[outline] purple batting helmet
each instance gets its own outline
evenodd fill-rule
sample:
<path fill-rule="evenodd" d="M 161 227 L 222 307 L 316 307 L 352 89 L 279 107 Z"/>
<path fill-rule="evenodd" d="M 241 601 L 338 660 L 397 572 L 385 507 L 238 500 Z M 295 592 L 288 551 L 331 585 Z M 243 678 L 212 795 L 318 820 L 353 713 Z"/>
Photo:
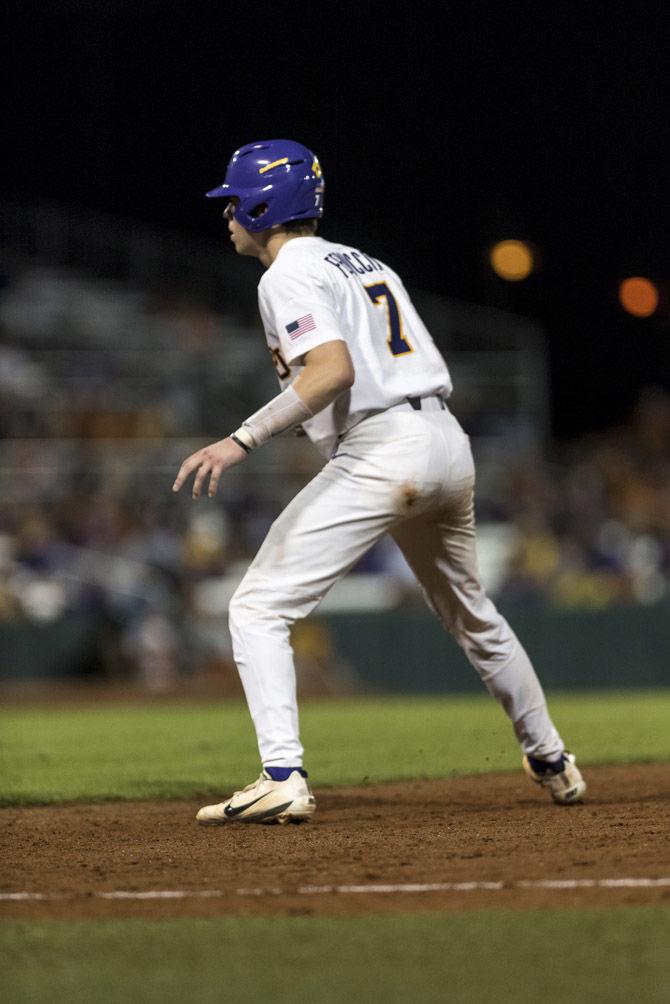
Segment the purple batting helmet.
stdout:
<path fill-rule="evenodd" d="M 323 217 L 324 180 L 318 159 L 309 149 L 294 141 L 278 139 L 251 143 L 243 146 L 234 153 L 228 166 L 224 183 L 206 193 L 209 198 L 238 198 L 239 202 L 235 210 L 235 219 L 247 230 L 257 232 L 288 221 Z"/>

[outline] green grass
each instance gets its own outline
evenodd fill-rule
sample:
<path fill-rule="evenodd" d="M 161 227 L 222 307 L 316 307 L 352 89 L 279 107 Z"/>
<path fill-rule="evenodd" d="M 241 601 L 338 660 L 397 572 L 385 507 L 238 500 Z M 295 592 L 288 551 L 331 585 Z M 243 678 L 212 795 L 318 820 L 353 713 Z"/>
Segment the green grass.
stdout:
<path fill-rule="evenodd" d="M 670 999 L 670 912 L 660 908 L 625 908 L 614 911 L 599 909 L 519 912 L 483 911 L 450 915 L 433 913 L 357 918 L 292 918 L 244 917 L 209 920 L 6 923 L 0 933 L 4 959 L 3 976 L 7 1002 L 161 1002 L 275 1001 L 362 1002 L 480 1002 L 601 1004 L 626 1001 L 665 1002 Z"/>
<path fill-rule="evenodd" d="M 239 703 L 208 703 L 147 704 L 13 709 L 0 712 L 0 803 L 5 804 L 51 803 L 66 800 L 168 798 L 223 791 L 250 781 L 259 769 L 255 740 L 246 707 Z M 301 714 L 303 740 L 307 751 L 306 762 L 316 786 L 413 777 L 431 777 L 518 769 L 519 754 L 509 723 L 495 703 L 487 695 L 416 698 L 357 698 L 345 701 L 304 703 Z M 581 763 L 670 760 L 670 690 L 555 694 L 550 699 L 551 712 L 569 747 L 578 751 Z"/>
<path fill-rule="evenodd" d="M 426 1002 L 589 1004 L 670 1000 L 670 910 L 621 906 L 617 909 L 500 910 L 355 917 L 224 917 L 211 920 L 4 922 L 0 928 L 0 993 L 7 1002 L 189 1002 L 313 1000 L 323 1004 L 345 1001 Z M 250 780 L 257 769 L 256 745 L 246 709 L 242 704 L 161 703 L 151 704 L 11 709 L 0 712 L 0 795 L 6 805 L 77 799 L 176 797 L 224 790 Z M 310 770 L 317 785 L 518 769 L 519 754 L 508 721 L 490 698 L 473 697 L 361 699 L 303 704 L 302 727 Z M 670 760 L 670 690 L 551 696 L 551 712 L 567 743 L 579 751 L 581 763 Z"/>

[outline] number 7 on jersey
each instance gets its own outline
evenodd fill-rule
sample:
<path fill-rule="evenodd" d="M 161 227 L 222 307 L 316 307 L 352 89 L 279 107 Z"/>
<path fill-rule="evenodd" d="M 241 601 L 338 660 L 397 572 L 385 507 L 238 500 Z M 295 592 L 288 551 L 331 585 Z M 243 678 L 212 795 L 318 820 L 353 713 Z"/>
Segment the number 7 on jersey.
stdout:
<path fill-rule="evenodd" d="M 395 357 L 413 352 L 413 348 L 405 338 L 403 332 L 402 320 L 395 297 L 385 282 L 364 285 L 366 293 L 374 305 L 378 306 L 384 298 L 387 312 L 387 323 L 389 331 L 389 336 L 387 342 L 390 351 Z"/>

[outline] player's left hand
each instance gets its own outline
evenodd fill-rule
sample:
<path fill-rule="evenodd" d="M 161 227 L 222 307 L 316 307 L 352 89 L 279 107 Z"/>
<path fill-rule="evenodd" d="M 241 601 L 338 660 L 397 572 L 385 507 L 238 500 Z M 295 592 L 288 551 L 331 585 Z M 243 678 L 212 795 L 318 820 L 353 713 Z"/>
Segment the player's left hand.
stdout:
<path fill-rule="evenodd" d="M 192 494 L 193 499 L 199 499 L 205 479 L 210 475 L 207 496 L 212 497 L 216 494 L 220 477 L 224 470 L 241 462 L 248 454 L 230 438 L 226 438 L 218 442 L 203 448 L 190 456 L 182 463 L 172 489 L 177 493 L 189 476 L 195 472 Z"/>

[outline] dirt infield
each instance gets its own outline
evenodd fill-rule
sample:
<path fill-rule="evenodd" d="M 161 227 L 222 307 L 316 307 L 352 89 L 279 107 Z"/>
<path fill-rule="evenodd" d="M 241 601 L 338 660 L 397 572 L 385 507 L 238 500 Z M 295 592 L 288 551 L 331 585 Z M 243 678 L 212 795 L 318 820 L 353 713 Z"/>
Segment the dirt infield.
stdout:
<path fill-rule="evenodd" d="M 307 914 L 348 914 L 386 911 L 647 903 L 670 905 L 670 766 L 644 765 L 588 769 L 589 798 L 583 806 L 557 807 L 520 774 L 316 790 L 318 811 L 311 824 L 284 827 L 235 824 L 222 827 L 199 827 L 193 818 L 200 802 L 132 802 L 0 810 L 1 894 L 29 893 L 32 897 L 19 900 L 0 897 L 0 916 L 20 918 L 170 917 L 260 913 Z M 620 881 L 635 878 L 632 887 Z"/>

